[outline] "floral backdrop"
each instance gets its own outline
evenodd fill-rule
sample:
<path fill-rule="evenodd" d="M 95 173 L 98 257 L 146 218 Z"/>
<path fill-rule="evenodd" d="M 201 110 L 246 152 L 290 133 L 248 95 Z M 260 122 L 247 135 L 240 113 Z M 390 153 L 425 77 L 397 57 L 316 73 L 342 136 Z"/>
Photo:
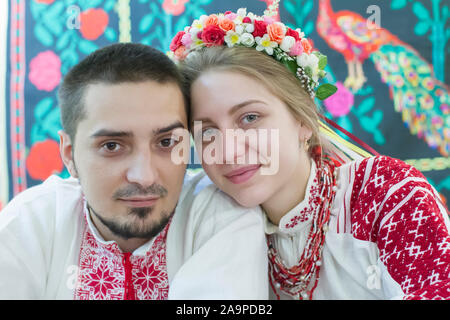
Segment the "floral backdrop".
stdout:
<path fill-rule="evenodd" d="M 445 199 L 450 199 L 450 136 L 449 67 L 448 61 L 450 30 L 448 26 L 450 15 L 449 4 L 444 0 L 397 0 L 385 1 L 363 0 L 280 0 L 279 18 L 292 28 L 301 28 L 317 49 L 328 56 L 327 81 L 337 84 L 338 93 L 318 105 L 326 116 L 367 143 L 380 153 L 404 160 L 420 169 Z M 56 96 L 58 86 L 65 73 L 85 56 L 100 47 L 117 42 L 141 42 L 168 52 L 173 35 L 201 15 L 236 10 L 241 7 L 260 15 L 273 0 L 8 0 L 4 6 L 2 34 L 7 49 L 1 55 L 5 77 L 2 86 L 0 121 L 0 208 L 18 193 L 45 180 L 52 173 L 67 178 L 68 174 L 60 158 L 57 132 L 61 127 Z M 391 40 L 389 44 L 373 45 L 387 38 Z M 355 54 L 358 58 L 358 64 L 351 60 Z"/>

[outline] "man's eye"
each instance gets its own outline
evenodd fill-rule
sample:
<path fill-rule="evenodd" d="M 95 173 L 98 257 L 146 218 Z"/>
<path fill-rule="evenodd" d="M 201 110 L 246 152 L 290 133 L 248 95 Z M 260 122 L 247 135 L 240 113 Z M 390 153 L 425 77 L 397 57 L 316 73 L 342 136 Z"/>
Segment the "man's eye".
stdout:
<path fill-rule="evenodd" d="M 104 144 L 103 144 L 102 148 L 106 150 L 108 152 L 115 152 L 119 150 L 120 149 L 120 145 L 118 143 L 114 142 L 108 142 Z"/>
<path fill-rule="evenodd" d="M 174 139 L 170 138 L 166 138 L 166 139 L 161 140 L 159 144 L 161 144 L 159 145 L 165 148 L 169 148 L 175 145 L 177 141 Z"/>

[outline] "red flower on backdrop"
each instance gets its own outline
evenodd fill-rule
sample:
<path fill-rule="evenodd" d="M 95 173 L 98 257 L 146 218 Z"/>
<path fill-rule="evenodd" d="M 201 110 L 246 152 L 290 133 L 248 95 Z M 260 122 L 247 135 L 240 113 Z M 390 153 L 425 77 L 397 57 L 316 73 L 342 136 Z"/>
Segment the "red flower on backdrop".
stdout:
<path fill-rule="evenodd" d="M 39 142 L 32 146 L 26 160 L 26 165 L 29 176 L 34 179 L 43 181 L 48 178 L 52 174 L 61 172 L 63 169 L 63 163 L 61 159 L 59 149 L 59 145 L 56 141 L 52 140 L 48 140 L 41 142 Z"/>
<path fill-rule="evenodd" d="M 162 7 L 165 12 L 172 15 L 177 16 L 181 14 L 185 11 L 185 4 L 190 1 L 188 0 L 164 0 Z"/>
<path fill-rule="evenodd" d="M 224 42 L 224 38 L 226 33 L 218 26 L 216 25 L 210 25 L 205 28 L 204 28 L 202 33 L 201 36 L 202 40 L 205 44 L 206 48 L 207 47 L 222 45 Z"/>
<path fill-rule="evenodd" d="M 35 0 L 36 3 L 51 4 L 56 0 Z"/>
<path fill-rule="evenodd" d="M 80 14 L 80 31 L 82 35 L 85 39 L 91 40 L 95 40 L 101 36 L 104 32 L 107 26 L 109 21 L 109 17 L 107 13 L 102 9 L 94 9 L 92 8 L 84 11 Z"/>

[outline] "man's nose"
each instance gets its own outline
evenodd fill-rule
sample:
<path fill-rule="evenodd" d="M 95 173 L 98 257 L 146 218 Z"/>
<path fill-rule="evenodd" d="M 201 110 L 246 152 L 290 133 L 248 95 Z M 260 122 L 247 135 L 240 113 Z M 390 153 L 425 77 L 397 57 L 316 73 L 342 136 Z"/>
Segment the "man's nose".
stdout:
<path fill-rule="evenodd" d="M 152 156 L 150 150 L 145 152 L 141 152 L 134 157 L 131 162 L 127 172 L 127 178 L 130 183 L 135 183 L 140 185 L 143 187 L 148 187 L 152 185 L 156 182 L 158 177 L 157 172 L 157 168 L 152 160 Z"/>

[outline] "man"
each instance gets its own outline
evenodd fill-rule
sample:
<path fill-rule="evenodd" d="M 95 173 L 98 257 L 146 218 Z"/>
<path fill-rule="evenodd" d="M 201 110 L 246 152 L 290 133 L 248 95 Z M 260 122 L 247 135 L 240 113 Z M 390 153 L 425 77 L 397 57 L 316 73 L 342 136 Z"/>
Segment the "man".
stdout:
<path fill-rule="evenodd" d="M 68 73 L 60 89 L 59 96 L 63 129 L 60 133 L 61 156 L 71 175 L 67 180 L 53 175 L 42 184 L 31 188 L 15 197 L 0 214 L 0 299 L 267 299 L 267 266 L 265 241 L 260 211 L 239 208 L 232 200 L 212 186 L 196 191 L 202 175 L 194 177 L 183 186 L 186 164 L 171 160 L 172 150 L 180 144 L 189 144 L 189 139 L 182 135 L 188 127 L 186 107 L 179 74 L 174 64 L 162 53 L 150 47 L 137 44 L 116 44 L 97 51 L 87 57 Z"/>

